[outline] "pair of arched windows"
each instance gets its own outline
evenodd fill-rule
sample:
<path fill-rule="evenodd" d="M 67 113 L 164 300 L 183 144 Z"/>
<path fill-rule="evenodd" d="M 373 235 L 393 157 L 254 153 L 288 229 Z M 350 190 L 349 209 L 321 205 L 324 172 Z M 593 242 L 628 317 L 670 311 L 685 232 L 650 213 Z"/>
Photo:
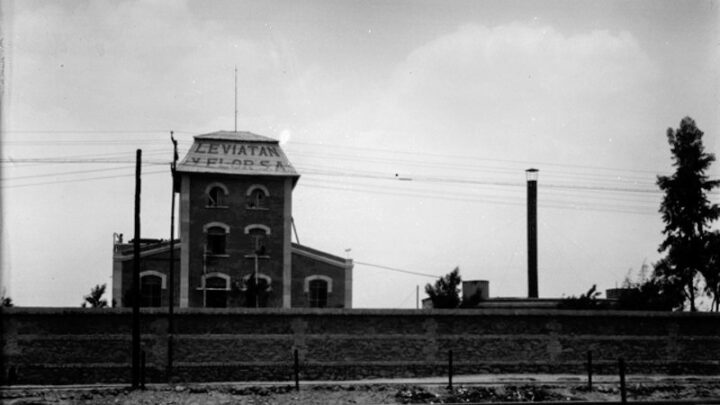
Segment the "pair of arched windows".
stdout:
<path fill-rule="evenodd" d="M 228 225 L 218 222 L 212 222 L 204 226 L 204 231 L 206 234 L 206 253 L 210 255 L 223 255 L 227 254 L 227 236 L 231 230 Z M 244 233 L 249 236 L 251 249 L 249 253 L 261 256 L 265 256 L 269 254 L 268 247 L 268 237 L 272 231 L 268 226 L 261 224 L 252 224 L 245 227 Z"/>
<path fill-rule="evenodd" d="M 203 299 L 205 307 L 214 308 L 222 308 L 228 306 L 228 295 L 231 289 L 230 286 L 231 279 L 229 275 L 219 272 L 213 272 L 202 276 L 201 283 L 199 290 L 203 290 Z M 272 290 L 271 286 L 272 280 L 269 276 L 259 273 L 256 278 L 254 274 L 248 274 L 242 278 L 240 289 L 244 294 L 244 306 L 249 307 L 266 307 L 269 295 Z"/>
<path fill-rule="evenodd" d="M 269 191 L 264 185 L 254 184 L 249 187 L 246 193 L 246 208 L 251 209 L 267 209 L 270 195 Z M 229 192 L 226 186 L 220 183 L 212 183 L 206 188 L 207 202 L 207 207 L 212 208 L 227 208 Z"/>

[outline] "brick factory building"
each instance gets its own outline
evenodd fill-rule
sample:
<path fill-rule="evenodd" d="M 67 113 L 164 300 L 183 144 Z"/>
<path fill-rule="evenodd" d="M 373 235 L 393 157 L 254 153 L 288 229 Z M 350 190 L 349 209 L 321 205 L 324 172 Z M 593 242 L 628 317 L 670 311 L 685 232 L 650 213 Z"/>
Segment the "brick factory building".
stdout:
<path fill-rule="evenodd" d="M 248 132 L 220 132 L 194 136 L 194 142 L 186 156 L 177 166 L 175 191 L 180 194 L 179 217 L 180 239 L 175 242 L 175 286 L 169 286 L 170 241 L 142 239 L 140 248 L 141 306 L 168 306 L 169 288 L 174 288 L 175 307 L 269 307 L 284 308 L 307 307 L 351 308 L 352 299 L 352 261 L 292 242 L 292 192 L 300 176 L 292 166 L 276 140 Z M 116 240 L 113 259 L 113 296 L 118 306 L 130 306 L 133 260 L 133 244 Z"/>

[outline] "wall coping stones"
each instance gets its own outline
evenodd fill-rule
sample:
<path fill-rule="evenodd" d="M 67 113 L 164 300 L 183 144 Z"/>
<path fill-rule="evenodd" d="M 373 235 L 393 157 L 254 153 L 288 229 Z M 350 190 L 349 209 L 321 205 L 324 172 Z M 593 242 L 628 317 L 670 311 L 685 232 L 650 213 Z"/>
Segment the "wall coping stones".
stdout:
<path fill-rule="evenodd" d="M 611 310 L 570 310 L 548 309 L 423 309 L 419 310 L 411 309 L 352 309 L 330 308 L 325 309 L 295 308 L 286 309 L 274 308 L 175 308 L 174 313 L 178 315 L 252 315 L 275 316 L 321 316 L 325 315 L 340 316 L 365 316 L 370 315 L 393 316 L 416 316 L 420 317 L 437 316 L 533 316 L 556 317 L 586 317 L 590 316 L 628 318 L 664 318 L 673 319 L 696 318 L 720 319 L 720 313 L 700 312 L 629 311 Z M 99 315 L 106 316 L 110 315 L 125 316 L 132 314 L 132 308 L 100 308 L 50 307 L 3 307 L 0 314 L 15 315 Z M 141 308 L 141 315 L 150 315 L 167 316 L 167 308 Z"/>

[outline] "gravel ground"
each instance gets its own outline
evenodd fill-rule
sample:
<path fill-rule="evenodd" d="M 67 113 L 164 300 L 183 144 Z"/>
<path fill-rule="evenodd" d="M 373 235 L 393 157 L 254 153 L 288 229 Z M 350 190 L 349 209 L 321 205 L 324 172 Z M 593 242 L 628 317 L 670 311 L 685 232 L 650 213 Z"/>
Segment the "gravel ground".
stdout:
<path fill-rule="evenodd" d="M 223 405 L 240 404 L 244 405 L 287 404 L 390 404 L 500 402 L 582 401 L 620 401 L 620 394 L 616 385 L 600 385 L 590 392 L 582 386 L 538 385 L 504 385 L 458 386 L 451 391 L 440 385 L 404 385 L 375 384 L 371 385 L 339 385 L 303 386 L 298 393 L 292 386 L 256 387 L 191 385 L 187 386 L 158 386 L 142 391 L 132 391 L 125 388 L 45 389 L 8 389 L 0 391 L 1 403 L 10 405 L 51 404 L 104 404 Z M 720 399 L 720 383 L 704 384 L 633 384 L 628 386 L 628 400 Z"/>

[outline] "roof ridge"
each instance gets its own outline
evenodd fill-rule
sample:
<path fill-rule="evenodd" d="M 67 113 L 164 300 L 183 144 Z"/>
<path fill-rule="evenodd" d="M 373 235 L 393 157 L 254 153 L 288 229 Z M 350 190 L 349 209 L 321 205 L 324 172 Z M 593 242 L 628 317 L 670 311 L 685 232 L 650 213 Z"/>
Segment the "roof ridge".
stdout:
<path fill-rule="evenodd" d="M 212 140 L 241 141 L 239 142 L 264 142 L 278 144 L 278 140 L 267 136 L 258 134 L 248 131 L 228 131 L 221 130 L 213 132 L 194 136 L 195 139 Z"/>

